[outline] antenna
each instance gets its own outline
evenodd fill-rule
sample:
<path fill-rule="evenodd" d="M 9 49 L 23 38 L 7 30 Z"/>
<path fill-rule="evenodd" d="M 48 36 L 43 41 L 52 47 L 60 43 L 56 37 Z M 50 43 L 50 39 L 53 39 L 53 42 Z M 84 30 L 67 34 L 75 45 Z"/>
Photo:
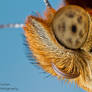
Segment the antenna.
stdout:
<path fill-rule="evenodd" d="M 21 28 L 25 25 L 23 24 L 1 24 L 0 27 L 0 29 L 7 28 Z"/>
<path fill-rule="evenodd" d="M 44 0 L 45 5 L 49 8 L 53 8 L 52 7 L 48 0 Z"/>
<path fill-rule="evenodd" d="M 25 25 L 23 24 L 0 24 L 0 29 L 9 28 L 21 28 Z M 52 8 L 52 7 L 48 0 L 43 0 L 45 4 L 48 8 Z"/>

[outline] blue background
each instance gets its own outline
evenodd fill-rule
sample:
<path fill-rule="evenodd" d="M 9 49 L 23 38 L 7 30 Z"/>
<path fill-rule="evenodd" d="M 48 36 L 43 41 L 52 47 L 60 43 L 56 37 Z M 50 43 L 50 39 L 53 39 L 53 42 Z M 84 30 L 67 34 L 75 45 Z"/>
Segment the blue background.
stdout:
<path fill-rule="evenodd" d="M 6 28 L 8 29 L 0 29 L 0 83 L 9 83 L 10 85 L 11 86 L 6 86 L 0 85 L 0 87 L 14 87 L 18 88 L 18 90 L 17 92 L 85 92 L 80 88 L 74 86 L 76 85 L 72 84 L 68 84 L 61 80 L 57 80 L 57 78 L 50 76 L 51 77 L 46 77 L 49 75 L 44 73 L 43 72 L 43 71 L 37 67 L 33 65 L 30 64 L 30 60 L 28 60 L 28 58 L 26 54 L 27 50 L 25 46 L 23 45 L 24 41 L 23 34 L 23 29 L 20 28 L 18 29 L 11 28 L 13 29 Z M 45 4 L 44 6 L 43 0 L 0 0 L 0 24 L 17 23 L 24 23 L 27 16 L 31 14 L 33 10 L 34 11 L 37 11 L 41 13 L 42 15 L 45 8 Z M 58 5 L 62 2 L 59 0 L 49 0 L 55 9 Z M 10 90 L 7 92 L 15 92 L 17 91 L 15 90 Z M 0 90 L 0 92 L 6 92 L 8 91 L 6 90 Z"/>

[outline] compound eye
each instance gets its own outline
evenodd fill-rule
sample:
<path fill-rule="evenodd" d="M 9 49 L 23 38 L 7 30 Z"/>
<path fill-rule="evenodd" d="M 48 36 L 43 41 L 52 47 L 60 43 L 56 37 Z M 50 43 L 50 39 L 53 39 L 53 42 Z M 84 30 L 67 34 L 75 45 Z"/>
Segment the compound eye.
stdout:
<path fill-rule="evenodd" d="M 71 5 L 69 6 L 64 7 L 57 11 L 53 19 L 52 24 L 52 28 L 57 41 L 62 45 L 68 48 L 73 49 L 77 49 L 81 47 L 85 42 L 87 38 L 89 29 L 89 17 L 87 12 L 82 8 L 78 6 Z"/>

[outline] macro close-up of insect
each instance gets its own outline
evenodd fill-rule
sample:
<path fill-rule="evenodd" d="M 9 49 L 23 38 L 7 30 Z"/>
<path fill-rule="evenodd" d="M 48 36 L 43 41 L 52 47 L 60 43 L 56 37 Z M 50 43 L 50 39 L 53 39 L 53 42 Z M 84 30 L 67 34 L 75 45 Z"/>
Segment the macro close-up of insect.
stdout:
<path fill-rule="evenodd" d="M 61 5 L 59 5 L 58 9 L 54 9 L 51 3 L 47 0 L 43 0 L 43 1 L 46 6 L 46 8 L 44 12 L 44 16 L 41 16 L 41 14 L 37 12 L 36 13 L 35 15 L 29 15 L 26 19 L 24 24 L 6 24 L 0 25 L 1 30 L 5 28 L 23 28 L 24 32 L 23 33 L 26 41 L 26 45 L 27 45 L 30 52 L 32 51 L 32 58 L 34 58 L 35 59 L 33 63 L 40 67 L 43 71 L 60 80 L 64 80 L 69 82 L 70 83 L 74 82 L 79 87 L 88 92 L 92 92 L 92 5 L 91 0 L 66 0 L 62 1 Z M 29 57 L 31 57 L 30 54 Z"/>

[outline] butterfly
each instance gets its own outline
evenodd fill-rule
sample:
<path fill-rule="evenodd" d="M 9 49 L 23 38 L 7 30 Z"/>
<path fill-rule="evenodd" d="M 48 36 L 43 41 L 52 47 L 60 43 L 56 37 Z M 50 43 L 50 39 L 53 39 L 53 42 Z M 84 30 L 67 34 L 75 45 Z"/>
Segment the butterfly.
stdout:
<path fill-rule="evenodd" d="M 16 24 L 0 25 L 0 28 L 15 28 L 23 27 L 24 31 L 24 34 L 30 51 L 32 51 L 34 57 L 37 63 L 37 65 L 41 67 L 45 72 L 49 73 L 53 76 L 57 77 L 60 79 L 65 79 L 71 82 L 74 81 L 79 86 L 85 90 L 89 92 L 91 92 L 92 90 L 92 46 L 92 31 L 91 33 L 92 27 L 92 7 L 91 0 L 83 1 L 85 0 L 64 0 L 64 4 L 57 10 L 54 9 L 51 5 L 48 0 L 44 0 L 44 1 L 46 5 L 46 10 L 44 13 L 44 17 L 41 17 L 38 13 L 37 16 L 33 16 L 31 15 L 27 17 L 25 24 Z"/>

